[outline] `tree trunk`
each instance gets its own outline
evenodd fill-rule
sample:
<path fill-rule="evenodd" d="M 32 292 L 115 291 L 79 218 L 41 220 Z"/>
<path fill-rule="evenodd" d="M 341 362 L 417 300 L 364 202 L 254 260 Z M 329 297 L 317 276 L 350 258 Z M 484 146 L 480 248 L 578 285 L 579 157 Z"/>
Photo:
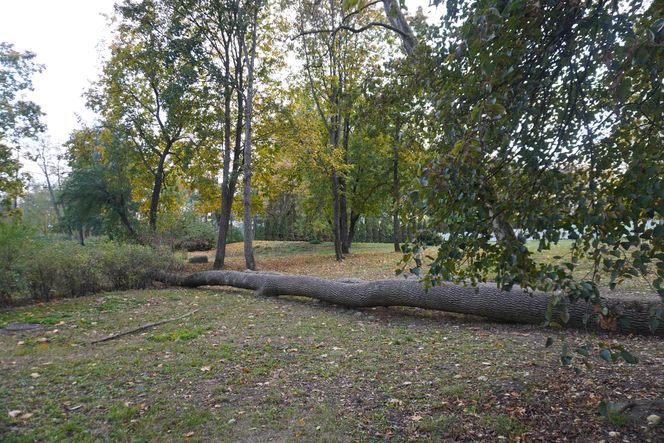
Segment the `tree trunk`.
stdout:
<path fill-rule="evenodd" d="M 203 271 L 185 277 L 159 272 L 152 275 L 155 280 L 170 284 L 187 287 L 218 285 L 254 290 L 261 296 L 306 296 L 330 303 L 351 307 L 406 306 L 480 316 L 502 321 L 521 323 L 542 324 L 549 301 L 549 295 L 542 293 L 527 294 L 519 290 L 505 292 L 490 284 L 482 284 L 477 288 L 447 284 L 426 290 L 418 279 L 396 279 L 371 281 L 353 280 L 331 280 L 315 277 L 272 273 L 225 271 Z M 603 303 L 615 317 L 598 321 L 589 320 L 585 325 L 583 319 L 594 312 L 593 306 L 581 300 L 568 306 L 570 316 L 567 326 L 599 330 L 617 331 L 628 333 L 650 334 L 649 311 L 662 303 L 658 301 L 637 303 L 625 302 L 615 299 L 604 299 Z M 656 330 L 657 335 L 664 335 L 664 325 Z M 626 322 L 615 321 L 618 316 L 630 321 Z M 559 313 L 554 313 L 555 319 Z"/>
<path fill-rule="evenodd" d="M 48 165 L 46 159 L 46 155 L 42 153 L 42 171 L 46 180 L 47 187 L 49 194 L 50 199 L 54 209 L 58 223 L 61 224 L 62 222 L 62 214 L 59 205 L 57 204 L 57 200 L 50 180 L 50 176 L 48 170 Z"/>
<path fill-rule="evenodd" d="M 241 61 L 242 51 L 238 51 L 235 58 L 236 76 L 232 79 L 230 64 L 230 50 L 227 43 L 225 47 L 225 77 L 226 83 L 224 89 L 224 153 L 222 193 L 218 240 L 213 269 L 220 269 L 224 268 L 227 237 L 230 231 L 232 206 L 240 168 L 240 156 L 242 152 L 241 137 L 244 111 L 242 95 L 242 65 Z M 235 148 L 231 151 L 231 121 L 232 117 L 231 110 L 232 93 L 230 84 L 233 80 L 237 90 L 237 118 L 235 132 Z"/>
<path fill-rule="evenodd" d="M 231 88 L 230 55 L 229 44 L 227 41 L 224 45 L 224 114 L 224 143 L 223 166 L 221 192 L 220 213 L 217 245 L 213 267 L 215 269 L 222 269 L 225 261 L 225 253 L 226 241 L 229 228 L 230 205 L 228 203 L 231 155 Z"/>
<path fill-rule="evenodd" d="M 230 227 L 230 215 L 232 199 L 229 203 L 228 195 L 229 191 L 228 184 L 224 183 L 222 186 L 221 211 L 215 259 L 213 266 L 214 269 L 221 269 L 224 267 L 225 259 L 226 245 L 228 234 Z"/>
<path fill-rule="evenodd" d="M 124 197 L 120 196 L 118 201 L 114 202 L 113 205 L 115 211 L 118 215 L 122 224 L 125 226 L 131 238 L 137 239 L 137 236 L 137 235 L 132 225 L 127 212 L 127 206 Z M 140 243 L 143 239 L 138 239 Z"/>
<path fill-rule="evenodd" d="M 393 200 L 394 204 L 393 213 L 393 234 L 394 252 L 401 252 L 400 243 L 401 235 L 401 231 L 399 213 L 399 201 L 400 197 L 399 192 L 399 177 L 398 173 L 399 155 L 400 136 L 401 126 L 401 115 L 397 113 L 395 124 L 395 135 L 393 149 Z"/>
<path fill-rule="evenodd" d="M 339 182 L 340 200 L 339 204 L 340 208 L 340 225 L 341 239 L 342 253 L 345 254 L 349 253 L 351 244 L 349 237 L 350 236 L 348 222 L 347 188 L 347 180 L 344 172 L 339 177 Z M 344 151 L 344 163 L 348 165 L 350 126 L 350 120 L 348 116 L 343 118 L 342 143 Z"/>
<path fill-rule="evenodd" d="M 341 249 L 343 254 L 349 253 L 350 249 L 348 214 L 346 194 L 346 178 L 342 175 L 338 176 L 339 190 L 339 229 L 341 237 Z"/>
<path fill-rule="evenodd" d="M 404 52 L 409 55 L 413 54 L 417 43 L 417 41 L 411 28 L 401 10 L 400 4 L 400 0 L 382 0 L 386 16 L 391 26 L 400 31 L 400 36 Z"/>
<path fill-rule="evenodd" d="M 165 157 L 168 152 L 168 146 L 164 153 L 160 158 L 158 166 L 155 174 L 155 178 L 149 211 L 149 226 L 150 232 L 153 237 L 156 235 L 157 226 L 158 206 L 163 183 L 164 169 Z"/>
<path fill-rule="evenodd" d="M 85 239 L 84 230 L 82 225 L 79 225 L 78 227 L 78 231 L 79 243 L 81 246 L 85 246 Z"/>
<path fill-rule="evenodd" d="M 243 220 L 244 236 L 244 252 L 246 268 L 254 271 L 256 267 L 253 251 L 253 239 L 254 233 L 252 228 L 251 193 L 251 177 L 252 173 L 251 166 L 252 121 L 253 103 L 253 72 L 256 48 L 257 24 L 257 11 L 254 11 L 252 27 L 252 44 L 251 51 L 247 65 L 248 66 L 247 77 L 247 86 L 245 110 L 244 147 L 243 161 L 244 165 L 243 172 L 244 183 L 243 198 L 243 204 L 244 216 Z"/>
<path fill-rule="evenodd" d="M 354 241 L 355 236 L 356 232 L 357 222 L 360 218 L 360 214 L 356 213 L 351 210 L 350 225 L 349 224 L 348 239 L 349 247 L 351 246 Z"/>
<path fill-rule="evenodd" d="M 333 219 L 332 223 L 333 231 L 333 239 L 335 251 L 335 257 L 337 261 L 342 261 L 344 257 L 343 257 L 341 237 L 340 220 L 340 215 L 339 188 L 337 173 L 335 167 L 332 170 L 331 182 L 333 201 Z"/>

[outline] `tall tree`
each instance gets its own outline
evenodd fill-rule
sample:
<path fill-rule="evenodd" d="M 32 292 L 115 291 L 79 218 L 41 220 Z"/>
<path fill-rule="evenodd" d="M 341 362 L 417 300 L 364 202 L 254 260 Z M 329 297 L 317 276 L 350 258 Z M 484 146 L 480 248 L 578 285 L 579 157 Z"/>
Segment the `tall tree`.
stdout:
<path fill-rule="evenodd" d="M 39 168 L 45 180 L 51 202 L 59 224 L 62 222 L 62 212 L 61 205 L 57 203 L 56 194 L 56 190 L 61 186 L 63 172 L 61 168 L 61 164 L 62 156 L 55 152 L 55 148 L 46 141 L 42 139 L 33 151 L 26 153 L 26 157 L 35 163 Z M 53 183 L 53 173 L 57 182 Z"/>
<path fill-rule="evenodd" d="M 516 285 L 558 292 L 555 301 L 564 305 L 580 298 L 599 305 L 601 274 L 608 274 L 611 287 L 630 277 L 645 276 L 664 297 L 664 267 L 656 263 L 664 254 L 664 228 L 658 223 L 664 213 L 664 155 L 661 149 L 664 94 L 662 89 L 664 25 L 655 3 L 646 8 L 641 1 L 572 3 L 462 1 L 450 5 L 439 39 L 434 40 L 438 55 L 422 61 L 432 87 L 427 92 L 440 128 L 440 136 L 434 144 L 437 155 L 424 169 L 420 187 L 413 196 L 418 212 L 433 222 L 432 229 L 450 234 L 440 246 L 430 272 L 430 279 L 483 281 L 491 274 L 504 290 Z M 528 238 L 539 239 L 539 249 L 546 249 L 564 236 L 574 240 L 569 259 L 550 264 L 537 262 L 525 243 Z M 593 272 L 580 280 L 573 273 L 581 256 L 593 262 Z M 518 227 L 517 235 L 504 236 L 504 224 Z M 661 320 L 661 312 L 652 320 L 655 325 Z M 429 70 L 433 63 L 439 70 Z"/>
<path fill-rule="evenodd" d="M 314 101 L 315 107 L 326 130 L 327 157 L 331 161 L 328 167 L 333 211 L 331 222 L 337 260 L 343 260 L 343 254 L 349 252 L 350 244 L 348 209 L 348 193 L 349 149 L 353 124 L 351 120 L 363 85 L 377 67 L 376 62 L 380 49 L 379 36 L 370 32 L 358 34 L 337 31 L 348 28 L 358 22 L 360 26 L 372 18 L 353 14 L 345 14 L 341 4 L 333 0 L 326 2 L 312 2 L 305 0 L 297 5 L 296 26 L 300 42 L 299 51 L 304 62 L 304 77 Z"/>
<path fill-rule="evenodd" d="M 200 73 L 192 53 L 198 40 L 182 24 L 170 3 L 152 0 L 128 1 L 115 7 L 120 21 L 110 60 L 105 65 L 98 91 L 92 91 L 90 95 L 92 105 L 100 111 L 106 120 L 124 128 L 146 173 L 152 176 L 152 190 L 149 198 L 148 217 L 151 234 L 156 234 L 160 198 L 163 188 L 170 173 L 188 162 L 202 141 L 200 129 L 202 122 L 207 122 L 209 110 L 202 101 L 204 85 L 200 80 Z"/>
<path fill-rule="evenodd" d="M 132 199 L 132 182 L 130 169 L 133 162 L 131 151 L 126 148 L 131 144 L 126 135 L 118 128 L 99 126 L 97 127 L 84 127 L 73 132 L 66 144 L 68 161 L 71 172 L 63 182 L 58 200 L 64 207 L 62 220 L 63 228 L 70 228 L 79 232 L 79 241 L 85 228 L 101 223 L 103 232 L 110 235 L 138 239 L 136 212 L 136 205 Z"/>
<path fill-rule="evenodd" d="M 253 240 L 254 234 L 253 219 L 251 203 L 251 183 L 252 171 L 251 167 L 252 159 L 252 128 L 253 108 L 254 86 L 254 67 L 256 56 L 257 39 L 258 17 L 260 3 L 255 2 L 247 13 L 250 19 L 250 35 L 251 47 L 247 50 L 247 36 L 244 41 L 245 53 L 248 60 L 246 61 L 247 69 L 247 81 L 245 115 L 244 149 L 243 156 L 243 182 L 244 186 L 243 193 L 243 223 L 244 250 L 246 269 L 255 270 L 256 266 L 253 251 Z"/>
<path fill-rule="evenodd" d="M 12 212 L 17 208 L 17 199 L 23 192 L 25 178 L 20 172 L 19 152 L 21 139 L 34 138 L 45 129 L 41 121 L 42 113 L 38 105 L 33 102 L 24 99 L 23 93 L 32 89 L 32 76 L 44 68 L 35 62 L 35 54 L 28 52 L 20 52 L 14 49 L 13 45 L 5 42 L 0 42 L 0 215 Z"/>
<path fill-rule="evenodd" d="M 201 48 L 202 54 L 201 65 L 206 71 L 206 75 L 213 89 L 209 91 L 223 103 L 223 108 L 220 107 L 218 114 L 221 121 L 220 130 L 223 149 L 220 217 L 218 238 L 214 266 L 215 270 L 223 268 L 225 263 L 226 247 L 230 226 L 232 207 L 239 178 L 241 173 L 243 148 L 242 139 L 245 115 L 245 38 L 249 21 L 241 0 L 179 0 L 175 2 L 179 14 L 202 38 Z"/>

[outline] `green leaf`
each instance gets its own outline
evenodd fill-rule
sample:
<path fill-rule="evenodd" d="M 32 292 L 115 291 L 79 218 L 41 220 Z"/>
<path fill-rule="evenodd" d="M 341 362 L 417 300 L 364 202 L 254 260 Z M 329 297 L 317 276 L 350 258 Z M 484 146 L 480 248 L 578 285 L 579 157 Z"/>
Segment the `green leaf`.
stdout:
<path fill-rule="evenodd" d="M 610 363 L 614 362 L 613 361 L 613 357 L 611 351 L 607 348 L 601 350 L 599 355 L 600 355 L 601 358 Z"/>
<path fill-rule="evenodd" d="M 493 118 L 499 118 L 505 114 L 506 114 L 506 110 L 504 106 L 499 103 L 492 103 L 494 104 L 489 104 L 486 109 L 488 115 Z"/>
<path fill-rule="evenodd" d="M 343 12 L 347 12 L 353 8 L 358 4 L 358 0 L 343 0 L 342 5 L 342 10 Z"/>
<path fill-rule="evenodd" d="M 588 349 L 584 346 L 583 346 L 576 348 L 574 351 L 581 355 L 585 357 L 589 357 L 589 353 Z"/>
<path fill-rule="evenodd" d="M 554 342 L 554 338 L 552 337 L 547 337 L 545 345 L 546 348 L 550 347 Z"/>
<path fill-rule="evenodd" d="M 649 321 L 649 326 L 651 333 L 653 333 L 654 334 L 658 327 L 659 327 L 660 323 L 659 319 L 655 318 L 651 318 Z"/>
<path fill-rule="evenodd" d="M 639 359 L 627 351 L 624 350 L 620 352 L 620 357 L 626 362 L 630 364 L 634 364 L 638 363 Z"/>
<path fill-rule="evenodd" d="M 624 78 L 618 86 L 616 91 L 618 99 L 622 101 L 625 101 L 631 94 L 632 83 L 630 78 Z"/>
<path fill-rule="evenodd" d="M 561 321 L 565 324 L 567 324 L 568 323 L 570 318 L 570 314 L 567 309 L 561 314 Z"/>

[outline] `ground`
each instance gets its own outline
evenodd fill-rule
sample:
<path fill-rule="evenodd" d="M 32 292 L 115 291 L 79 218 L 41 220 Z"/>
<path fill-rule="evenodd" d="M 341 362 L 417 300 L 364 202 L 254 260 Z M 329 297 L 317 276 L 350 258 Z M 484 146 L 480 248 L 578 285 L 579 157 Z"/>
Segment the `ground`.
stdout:
<path fill-rule="evenodd" d="M 0 441 L 182 441 L 408 441 L 466 440 L 471 441 L 663 441 L 664 426 L 650 427 L 643 416 L 632 419 L 628 413 L 614 412 L 605 417 L 598 414 L 600 401 L 662 400 L 664 388 L 661 382 L 664 354 L 661 339 L 651 337 L 591 336 L 582 332 L 565 332 L 566 340 L 573 345 L 602 340 L 621 343 L 640 357 L 639 365 L 610 364 L 593 357 L 591 370 L 576 364 L 579 372 L 559 366 L 560 342 L 546 349 L 543 344 L 552 333 L 537 326 L 500 324 L 472 318 L 405 308 L 346 309 L 302 298 L 259 298 L 247 291 L 224 288 L 189 290 L 166 288 L 152 290 L 109 293 L 0 312 L 0 328 L 11 322 L 40 323 L 42 330 L 0 335 Z M 258 262 L 260 268 L 336 277 L 351 276 L 370 278 L 391 275 L 397 255 L 388 253 L 390 245 L 362 245 L 342 265 L 330 260 L 329 245 L 285 244 L 260 244 Z M 196 311 L 189 317 L 104 343 L 88 344 L 93 340 L 140 325 Z M 241 246 L 230 247 L 230 265 L 241 267 Z"/>

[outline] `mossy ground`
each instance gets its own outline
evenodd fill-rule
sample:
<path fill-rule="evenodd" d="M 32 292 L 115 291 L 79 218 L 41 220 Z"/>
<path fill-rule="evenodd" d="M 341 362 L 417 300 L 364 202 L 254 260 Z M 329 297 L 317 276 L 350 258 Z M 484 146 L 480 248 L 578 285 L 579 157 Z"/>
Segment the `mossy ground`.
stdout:
<path fill-rule="evenodd" d="M 249 292 L 224 288 L 190 290 L 166 288 L 159 290 L 117 292 L 13 309 L 0 314 L 0 327 L 14 321 L 42 323 L 43 331 L 0 336 L 0 441 L 438 441 L 453 440 L 486 441 L 506 440 L 661 441 L 664 431 L 639 423 L 607 420 L 598 414 L 600 400 L 655 399 L 664 397 L 661 374 L 664 363 L 662 340 L 650 337 L 602 337 L 609 341 L 618 340 L 640 357 L 639 365 L 612 364 L 592 358 L 593 368 L 579 373 L 560 367 L 558 346 L 543 347 L 549 332 L 535 326 L 499 324 L 436 312 L 402 308 L 346 309 L 302 298 L 258 298 Z M 104 343 L 89 345 L 90 341 L 123 330 L 196 310 L 194 314 L 184 319 Z M 581 332 L 566 332 L 568 342 L 583 343 L 594 338 Z M 380 250 L 360 254 L 379 254 L 374 263 L 389 262 L 395 257 Z M 338 265 L 322 260 L 328 271 Z M 301 260 L 301 251 L 288 259 Z"/>

